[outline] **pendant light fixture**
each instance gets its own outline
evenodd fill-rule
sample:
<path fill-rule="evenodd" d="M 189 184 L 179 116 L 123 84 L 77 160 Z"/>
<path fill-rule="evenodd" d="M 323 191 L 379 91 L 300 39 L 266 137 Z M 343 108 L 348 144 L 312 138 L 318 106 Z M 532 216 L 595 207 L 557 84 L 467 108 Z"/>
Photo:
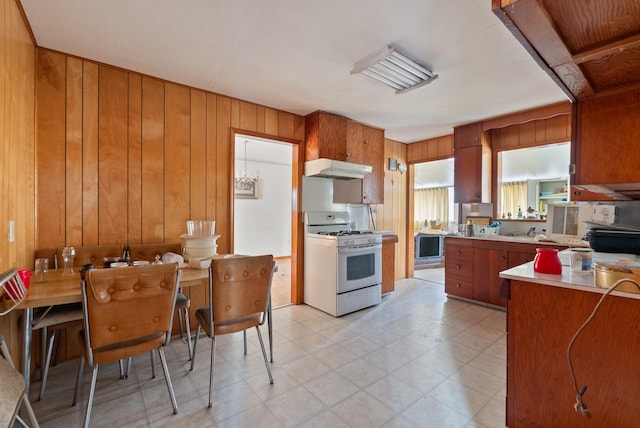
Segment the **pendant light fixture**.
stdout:
<path fill-rule="evenodd" d="M 243 141 L 244 147 L 244 167 L 240 176 L 236 176 L 234 183 L 234 191 L 235 197 L 240 198 L 254 199 L 258 197 L 257 188 L 258 190 L 259 171 L 256 171 L 256 175 L 254 177 L 248 175 L 247 162 L 247 145 L 249 141 L 245 140 Z"/>

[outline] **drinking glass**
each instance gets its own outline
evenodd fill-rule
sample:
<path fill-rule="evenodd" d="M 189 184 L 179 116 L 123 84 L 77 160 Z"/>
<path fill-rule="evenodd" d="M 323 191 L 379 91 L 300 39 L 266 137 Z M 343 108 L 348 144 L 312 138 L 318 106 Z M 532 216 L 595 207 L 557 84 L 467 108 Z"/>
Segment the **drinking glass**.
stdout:
<path fill-rule="evenodd" d="M 63 276 L 74 276 L 73 266 L 75 254 L 75 250 L 74 247 L 64 247 L 62 253 L 63 263 L 64 267 Z"/>

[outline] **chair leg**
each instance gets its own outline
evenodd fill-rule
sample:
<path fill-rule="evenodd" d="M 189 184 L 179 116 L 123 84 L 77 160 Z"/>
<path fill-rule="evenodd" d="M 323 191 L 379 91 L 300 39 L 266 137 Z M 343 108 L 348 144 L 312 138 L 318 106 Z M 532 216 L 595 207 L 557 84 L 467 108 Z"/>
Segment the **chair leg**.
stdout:
<path fill-rule="evenodd" d="M 150 356 L 152 372 L 152 379 L 155 379 L 156 377 L 156 364 L 155 355 L 152 349 L 150 352 Z"/>
<path fill-rule="evenodd" d="M 84 427 L 89 428 L 89 425 L 92 407 L 94 397 L 96 381 L 97 381 L 98 368 L 99 364 L 95 364 L 93 368 L 93 372 L 89 396 L 86 408 Z"/>
<path fill-rule="evenodd" d="M 178 407 L 169 372 L 167 364 L 163 347 L 161 345 L 158 349 L 165 377 L 165 379 L 169 392 L 173 408 L 174 415 L 178 413 Z"/>
<path fill-rule="evenodd" d="M 73 403 L 72 401 L 72 406 L 76 405 L 78 401 L 78 396 L 79 390 L 82 384 L 84 369 L 84 358 L 80 358 L 80 362 L 79 367 L 74 394 Z"/>
<path fill-rule="evenodd" d="M 184 327 L 182 313 L 179 309 L 177 312 L 179 325 L 180 334 L 180 338 L 182 338 L 185 336 L 183 335 Z"/>
<path fill-rule="evenodd" d="M 31 422 L 31 428 L 40 428 L 38 423 L 34 412 L 29 401 L 25 391 L 22 397 L 22 402 L 21 406 L 24 407 Z M 28 425 L 18 416 L 16 416 L 16 420 L 20 422 L 23 426 L 27 427 Z"/>
<path fill-rule="evenodd" d="M 210 371 L 209 394 L 209 398 L 208 407 L 210 408 L 212 407 L 213 395 L 213 382 L 214 378 L 215 356 L 215 351 L 216 347 L 215 338 L 215 334 L 212 334 L 211 341 L 211 348 Z"/>
<path fill-rule="evenodd" d="M 43 368 L 41 372 L 42 374 L 40 393 L 39 396 L 39 400 L 43 399 L 45 395 L 46 385 L 48 377 L 48 374 L 51 362 L 53 347 L 55 339 L 55 331 L 54 329 L 48 341 L 48 346 L 45 341 L 42 345 L 45 350 L 46 348 L 46 357 L 42 360 Z M 41 330 L 46 331 L 46 327 Z"/>
<path fill-rule="evenodd" d="M 263 356 L 267 370 L 270 381 L 270 385 L 271 384 L 275 383 L 273 381 L 270 364 L 267 357 L 265 348 L 264 344 L 260 330 L 258 326 L 256 326 L 256 328 L 260 344 L 262 350 Z"/>
<path fill-rule="evenodd" d="M 126 377 L 125 364 L 124 360 L 120 359 L 118 363 L 119 363 L 120 379 L 125 379 Z"/>
<path fill-rule="evenodd" d="M 247 354 L 247 339 L 246 330 L 244 330 L 243 333 L 243 337 L 244 353 L 245 357 Z"/>
<path fill-rule="evenodd" d="M 45 361 L 47 358 L 47 354 L 48 350 L 46 345 L 48 341 L 48 328 L 44 327 L 40 329 L 41 339 L 41 360 L 40 358 L 41 365 L 43 365 Z M 40 377 L 41 375 L 41 381 L 44 380 L 44 367 L 45 366 L 41 366 Z"/>
<path fill-rule="evenodd" d="M 130 357 L 127 359 L 126 368 L 126 373 L 125 378 L 128 379 L 130 375 L 132 363 L 132 357 Z"/>
<path fill-rule="evenodd" d="M 189 357 L 189 360 L 192 360 L 193 356 L 193 352 L 191 338 L 191 332 L 189 316 L 188 308 L 185 308 L 185 321 L 186 329 L 187 341 Z"/>
<path fill-rule="evenodd" d="M 198 338 L 201 332 L 201 328 L 200 324 L 198 324 L 195 337 L 194 339 L 192 351 L 192 356 L 191 360 L 190 371 L 193 371 L 195 362 L 196 346 L 197 348 Z"/>

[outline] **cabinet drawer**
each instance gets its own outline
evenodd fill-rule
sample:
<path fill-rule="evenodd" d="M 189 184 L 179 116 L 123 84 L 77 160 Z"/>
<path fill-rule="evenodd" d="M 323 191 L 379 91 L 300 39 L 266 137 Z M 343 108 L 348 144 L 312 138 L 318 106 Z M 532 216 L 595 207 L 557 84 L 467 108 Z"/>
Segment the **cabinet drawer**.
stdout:
<path fill-rule="evenodd" d="M 453 277 L 447 276 L 445 280 L 445 293 L 471 299 L 473 298 L 473 286 L 471 281 L 459 279 L 457 277 Z"/>
<path fill-rule="evenodd" d="M 449 259 L 464 260 L 473 260 L 474 252 L 473 247 L 469 246 L 445 245 L 445 261 L 448 257 Z"/>
<path fill-rule="evenodd" d="M 473 259 L 467 260 L 468 259 L 451 258 L 445 257 L 445 275 L 447 276 L 454 275 L 458 277 L 465 279 L 471 280 L 473 276 L 473 272 L 474 268 Z"/>

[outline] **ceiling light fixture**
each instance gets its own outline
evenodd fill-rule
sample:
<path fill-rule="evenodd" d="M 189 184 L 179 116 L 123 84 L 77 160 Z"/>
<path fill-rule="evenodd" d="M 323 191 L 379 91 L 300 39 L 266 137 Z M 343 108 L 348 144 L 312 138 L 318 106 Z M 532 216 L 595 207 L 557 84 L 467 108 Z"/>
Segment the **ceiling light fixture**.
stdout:
<path fill-rule="evenodd" d="M 392 47 L 388 46 L 379 52 L 356 63 L 353 70 L 351 71 L 351 75 L 360 73 L 388 86 L 396 90 L 395 94 L 400 94 L 425 85 L 438 78 L 438 75 L 427 69 L 401 54 Z"/>

